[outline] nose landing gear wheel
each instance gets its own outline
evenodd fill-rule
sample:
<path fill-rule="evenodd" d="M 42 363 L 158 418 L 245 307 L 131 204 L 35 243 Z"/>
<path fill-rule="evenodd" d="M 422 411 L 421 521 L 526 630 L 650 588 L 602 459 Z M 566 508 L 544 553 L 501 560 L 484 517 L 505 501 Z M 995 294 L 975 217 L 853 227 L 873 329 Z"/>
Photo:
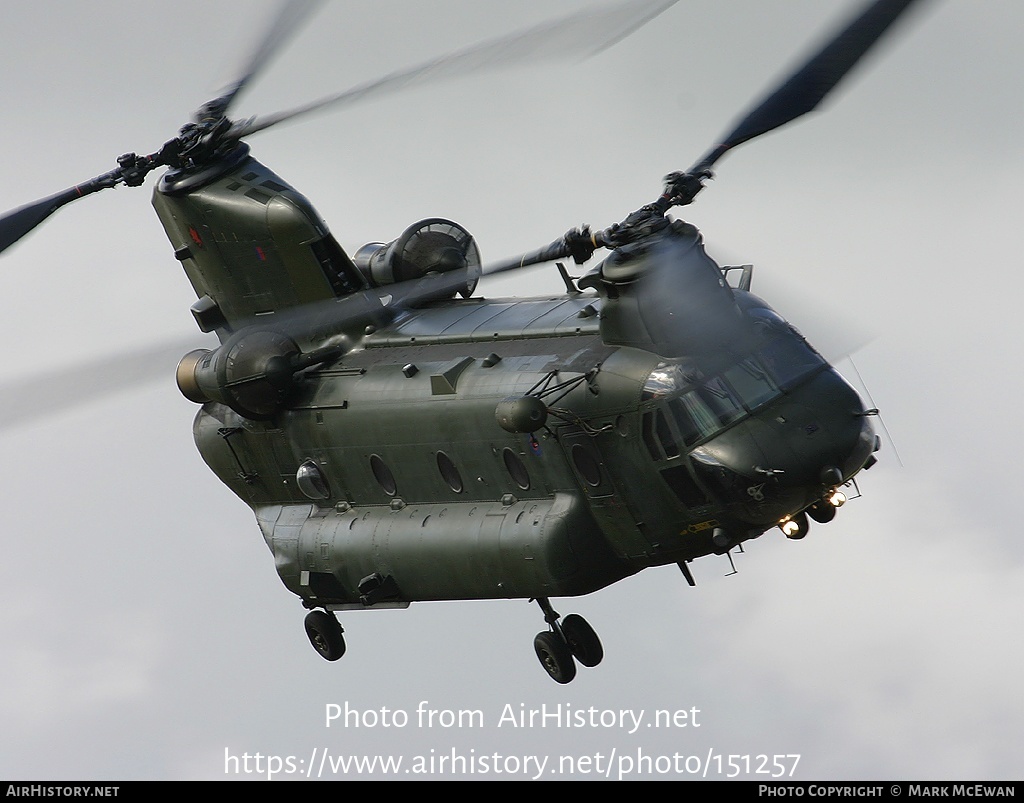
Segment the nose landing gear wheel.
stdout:
<path fill-rule="evenodd" d="M 325 611 L 316 610 L 311 612 L 306 616 L 304 624 L 306 632 L 314 649 L 325 659 L 329 661 L 335 661 L 341 658 L 346 650 L 342 627 L 333 615 Z"/>
<path fill-rule="evenodd" d="M 552 679 L 561 684 L 566 684 L 572 681 L 576 674 L 576 666 L 570 648 L 558 634 L 550 631 L 545 631 L 537 634 L 534 643 L 536 653 L 542 665 Z"/>
<path fill-rule="evenodd" d="M 596 633 L 591 626 L 583 617 L 576 614 L 569 614 L 561 621 L 561 630 L 575 659 L 585 667 L 593 667 L 598 665 L 603 658 L 603 647 Z"/>

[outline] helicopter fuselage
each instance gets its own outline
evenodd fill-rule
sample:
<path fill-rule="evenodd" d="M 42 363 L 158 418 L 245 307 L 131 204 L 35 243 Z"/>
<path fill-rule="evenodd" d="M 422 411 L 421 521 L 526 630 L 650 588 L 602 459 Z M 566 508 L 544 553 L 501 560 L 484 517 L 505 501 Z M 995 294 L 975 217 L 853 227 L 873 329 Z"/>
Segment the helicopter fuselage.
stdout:
<path fill-rule="evenodd" d="M 329 662 L 345 655 L 345 637 L 333 609 L 406 606 L 416 600 L 533 598 L 548 628 L 533 639 L 536 655 L 551 678 L 563 684 L 604 659 L 601 639 L 581 615 L 556 613 L 550 597 L 589 593 L 650 566 L 676 563 L 693 586 L 689 562 L 707 554 L 725 554 L 776 526 L 791 540 L 805 537 L 809 522 L 831 522 L 858 472 L 873 465 L 880 443 L 859 396 L 787 321 L 750 292 L 752 269 L 745 265 L 737 282 L 707 255 L 698 229 L 667 214 L 694 202 L 727 152 L 813 112 L 917 0 L 872 0 L 755 104 L 687 170 L 667 173 L 659 196 L 605 229 L 573 228 L 551 243 L 484 269 L 475 240 L 461 225 L 439 217 L 418 221 L 389 243 L 369 242 L 349 258 L 305 196 L 250 156 L 249 136 L 329 106 L 335 109 L 419 84 L 516 63 L 534 63 L 542 53 L 599 52 L 667 10 L 675 0 L 627 0 L 468 47 L 287 110 L 242 120 L 229 117 L 235 103 L 315 4 L 286 2 L 237 78 L 152 154 L 123 153 L 116 168 L 0 216 L 1 252 L 70 202 L 116 186 L 141 186 L 152 171 L 168 167 L 153 195 L 154 207 L 198 298 L 190 309 L 201 331 L 218 335 L 219 347 L 190 351 L 178 364 L 176 381 L 184 396 L 202 406 L 193 426 L 197 447 L 215 474 L 254 511 L 283 583 L 310 609 L 303 623 L 313 648 Z M 481 276 L 567 259 L 584 266 L 600 248 L 609 256 L 578 281 L 559 264 L 566 294 L 548 298 L 493 300 L 472 297 Z"/>
<path fill-rule="evenodd" d="M 193 433 L 203 458 L 226 485 L 253 509 L 283 581 L 308 606 L 332 609 L 401 606 L 417 600 L 554 597 L 589 593 L 648 567 L 720 554 L 818 505 L 872 460 L 878 443 L 857 393 L 779 315 L 749 291 L 749 272 L 738 289 L 728 286 L 691 225 L 669 222 L 620 249 L 564 296 L 549 298 L 436 300 L 376 319 L 357 316 L 329 331 L 320 326 L 288 338 L 268 360 L 341 342 L 331 356 L 301 369 L 292 383 L 253 383 L 231 370 L 260 363 L 260 349 L 279 347 L 274 323 L 305 307 L 336 306 L 373 283 L 345 256 L 305 198 L 244 153 L 235 163 L 195 187 L 164 178 L 153 202 L 200 300 L 192 309 L 202 329 L 217 332 L 224 346 L 200 360 L 223 386 L 198 412 Z"/>

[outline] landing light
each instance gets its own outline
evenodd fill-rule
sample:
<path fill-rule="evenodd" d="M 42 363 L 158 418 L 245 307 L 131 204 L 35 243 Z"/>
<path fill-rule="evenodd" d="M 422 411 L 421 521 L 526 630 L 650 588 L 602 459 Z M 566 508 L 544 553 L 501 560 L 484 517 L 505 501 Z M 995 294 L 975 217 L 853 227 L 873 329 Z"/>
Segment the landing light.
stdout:
<path fill-rule="evenodd" d="M 807 514 L 802 512 L 791 517 L 787 517 L 779 522 L 779 528 L 788 539 L 799 540 L 805 537 L 809 530 L 809 524 Z"/>
<path fill-rule="evenodd" d="M 847 500 L 846 495 L 841 491 L 837 489 L 830 494 L 827 498 L 827 501 L 836 508 L 841 507 Z"/>

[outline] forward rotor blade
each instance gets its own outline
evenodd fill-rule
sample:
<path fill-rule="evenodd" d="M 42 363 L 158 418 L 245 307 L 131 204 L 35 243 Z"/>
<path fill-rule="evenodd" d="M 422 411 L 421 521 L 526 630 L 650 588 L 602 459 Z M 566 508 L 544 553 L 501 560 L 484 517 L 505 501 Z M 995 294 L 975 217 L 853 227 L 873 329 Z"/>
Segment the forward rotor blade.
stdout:
<path fill-rule="evenodd" d="M 588 10 L 449 54 L 411 68 L 394 72 L 378 79 L 293 109 L 236 123 L 229 132 L 229 136 L 242 138 L 287 120 L 327 108 L 340 109 L 365 100 L 381 97 L 412 87 L 475 73 L 482 70 L 544 60 L 591 56 L 613 45 L 673 5 L 678 0 L 629 0 L 623 3 L 597 10 Z"/>
<path fill-rule="evenodd" d="M 486 276 L 493 275 L 541 264 L 568 257 L 571 252 L 563 237 L 546 246 L 514 258 L 491 264 L 483 268 L 481 275 Z"/>
<path fill-rule="evenodd" d="M 206 106 L 215 106 L 221 114 L 226 114 L 232 104 L 242 92 L 272 59 L 312 13 L 322 4 L 323 0 L 285 0 L 272 23 L 267 29 L 265 35 L 246 62 L 245 67 L 239 71 L 240 77 L 217 99 Z"/>
<path fill-rule="evenodd" d="M 710 168 L 721 156 L 734 147 L 783 125 L 815 109 L 825 97 L 874 45 L 906 10 L 919 0 L 875 0 L 758 105 L 714 148 L 692 167 L 689 172 L 695 174 Z"/>
<path fill-rule="evenodd" d="M 62 206 L 94 192 L 114 186 L 120 175 L 119 171 L 112 171 L 87 182 L 7 213 L 0 220 L 0 253 L 5 250 L 31 231 Z"/>
<path fill-rule="evenodd" d="M 377 327 L 386 325 L 403 313 L 415 308 L 418 304 L 454 293 L 467 285 L 468 277 L 466 269 L 440 273 L 431 273 L 419 278 L 367 289 L 339 298 L 308 304 L 251 320 L 246 325 L 272 329 L 287 335 L 301 344 L 321 342 L 369 325 Z"/>

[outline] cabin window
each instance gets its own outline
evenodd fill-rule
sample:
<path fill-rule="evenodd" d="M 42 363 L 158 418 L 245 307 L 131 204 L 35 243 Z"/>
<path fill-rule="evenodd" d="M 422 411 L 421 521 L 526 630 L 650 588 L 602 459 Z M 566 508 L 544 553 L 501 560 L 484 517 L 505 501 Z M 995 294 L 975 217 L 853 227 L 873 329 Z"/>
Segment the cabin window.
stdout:
<path fill-rule="evenodd" d="M 448 455 L 442 451 L 438 451 L 436 457 L 437 467 L 442 477 L 449 487 L 456 493 L 462 493 L 464 486 L 460 473 L 454 463 Z"/>
<path fill-rule="evenodd" d="M 329 498 L 330 492 L 328 484 L 316 462 L 310 459 L 303 462 L 299 467 L 296 473 L 296 482 L 300 490 L 304 495 L 313 500 L 324 500 Z"/>
<path fill-rule="evenodd" d="M 375 454 L 371 454 L 369 461 L 372 473 L 384 491 L 390 496 L 394 496 L 397 491 L 397 485 L 394 477 L 390 469 L 380 456 Z"/>
<path fill-rule="evenodd" d="M 587 484 L 595 488 L 601 485 L 602 477 L 599 463 L 585 446 L 581 443 L 577 443 L 572 446 L 571 453 L 574 464 L 577 470 Z"/>
<path fill-rule="evenodd" d="M 518 456 L 509 448 L 503 449 L 503 460 L 509 474 L 512 479 L 521 489 L 526 490 L 530 489 L 530 479 L 526 467 Z"/>

